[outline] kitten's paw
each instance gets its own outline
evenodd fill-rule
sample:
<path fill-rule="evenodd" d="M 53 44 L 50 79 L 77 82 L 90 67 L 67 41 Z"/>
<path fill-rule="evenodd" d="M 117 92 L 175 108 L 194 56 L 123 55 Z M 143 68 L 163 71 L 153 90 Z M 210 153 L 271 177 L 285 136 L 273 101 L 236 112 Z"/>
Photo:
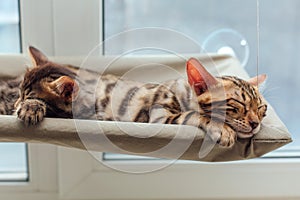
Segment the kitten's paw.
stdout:
<path fill-rule="evenodd" d="M 17 111 L 17 115 L 19 119 L 23 121 L 25 125 L 29 126 L 30 125 L 35 125 L 41 121 L 42 121 L 44 116 L 46 113 L 46 107 L 45 103 L 39 100 L 33 99 L 28 99 L 18 105 Z"/>
<path fill-rule="evenodd" d="M 217 141 L 218 144 L 223 147 L 232 147 L 234 144 L 236 140 L 236 133 L 231 127 L 224 123 L 221 123 L 211 122 L 209 128 L 208 127 L 208 132 L 213 140 L 213 141 Z"/>
<path fill-rule="evenodd" d="M 231 127 L 226 124 L 224 124 L 223 127 L 220 140 L 218 142 L 221 146 L 228 147 L 232 147 L 235 143 L 237 136 L 236 138 L 236 133 Z"/>

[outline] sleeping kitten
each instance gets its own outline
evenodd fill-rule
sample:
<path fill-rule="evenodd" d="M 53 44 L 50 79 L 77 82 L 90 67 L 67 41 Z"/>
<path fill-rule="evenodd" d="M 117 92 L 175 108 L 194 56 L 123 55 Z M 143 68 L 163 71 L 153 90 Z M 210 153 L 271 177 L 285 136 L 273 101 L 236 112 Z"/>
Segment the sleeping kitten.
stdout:
<path fill-rule="evenodd" d="M 29 50 L 32 58 L 34 67 L 26 72 L 20 88 L 20 97 L 16 103 L 16 111 L 18 118 L 28 125 L 34 125 L 42 121 L 44 117 L 55 117 L 123 121 L 151 123 L 182 124 L 195 126 L 205 131 L 222 146 L 229 147 L 233 145 L 237 136 L 243 138 L 251 137 L 259 131 L 261 122 L 266 112 L 267 106 L 258 91 L 257 85 L 263 82 L 267 76 L 263 75 L 245 81 L 233 76 L 214 77 L 207 71 L 197 59 L 192 58 L 187 61 L 187 68 L 188 82 L 183 79 L 172 80 L 161 84 L 142 83 L 123 79 L 113 75 L 101 75 L 92 71 L 79 69 L 69 65 L 63 65 L 51 62 L 41 51 L 31 46 Z"/>

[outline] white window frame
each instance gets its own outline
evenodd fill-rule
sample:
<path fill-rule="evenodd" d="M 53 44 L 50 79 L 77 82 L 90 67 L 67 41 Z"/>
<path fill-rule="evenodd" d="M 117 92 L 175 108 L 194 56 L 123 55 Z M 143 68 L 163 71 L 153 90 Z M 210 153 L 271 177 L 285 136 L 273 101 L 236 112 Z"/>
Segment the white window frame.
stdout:
<path fill-rule="evenodd" d="M 300 159 L 262 159 L 225 163 L 178 162 L 169 167 L 156 172 L 138 175 L 121 173 L 110 169 L 99 163 L 87 152 L 44 144 L 29 144 L 29 161 L 30 181 L 26 183 L 0 183 L 0 199 L 47 199 L 51 200 L 60 199 L 205 199 L 209 198 L 218 199 L 271 199 L 300 198 L 300 190 L 298 189 L 300 173 Z M 101 42 L 102 34 L 102 1 L 96 0 L 85 1 L 81 0 L 25 0 L 21 2 L 22 32 L 22 41 L 23 51 L 25 53 L 28 45 L 34 45 L 41 49 L 47 54 L 53 56 L 67 56 L 86 55 L 97 43 Z M 147 162 L 143 161 L 108 161 L 125 168 L 135 169 L 144 165 L 158 165 L 160 161 Z M 87 20 L 93 22 L 87 24 Z M 65 29 L 68 23 L 68 30 Z M 76 45 L 73 40 L 77 40 Z"/>

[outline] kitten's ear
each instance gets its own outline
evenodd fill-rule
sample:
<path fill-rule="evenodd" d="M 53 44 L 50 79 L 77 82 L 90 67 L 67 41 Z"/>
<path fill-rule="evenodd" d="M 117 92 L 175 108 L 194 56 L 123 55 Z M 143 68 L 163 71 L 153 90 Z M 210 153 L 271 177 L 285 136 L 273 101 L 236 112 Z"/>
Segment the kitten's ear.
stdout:
<path fill-rule="evenodd" d="M 50 83 L 50 88 L 53 90 L 63 98 L 65 102 L 71 102 L 75 100 L 76 100 L 77 97 L 79 92 L 79 87 L 75 80 L 67 76 L 61 76 L 61 77 Z"/>
<path fill-rule="evenodd" d="M 34 67 L 40 66 L 48 62 L 48 58 L 39 50 L 36 48 L 32 46 L 29 46 L 29 54 L 30 56 Z"/>
<path fill-rule="evenodd" d="M 205 68 L 198 60 L 194 58 L 190 58 L 187 62 L 187 71 L 188 81 L 191 87 L 193 88 L 197 95 L 200 95 L 210 88 L 212 86 L 217 84 L 218 82 L 215 77 L 210 74 Z"/>
<path fill-rule="evenodd" d="M 247 82 L 251 84 L 251 85 L 258 86 L 262 84 L 267 78 L 267 75 L 265 74 L 261 74 L 263 75 L 259 75 L 249 79 Z"/>

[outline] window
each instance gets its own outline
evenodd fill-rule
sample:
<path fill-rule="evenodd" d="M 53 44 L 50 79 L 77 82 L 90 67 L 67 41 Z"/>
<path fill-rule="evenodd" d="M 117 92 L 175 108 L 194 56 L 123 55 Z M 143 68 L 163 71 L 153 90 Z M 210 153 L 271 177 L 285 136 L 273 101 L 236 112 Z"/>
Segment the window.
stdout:
<path fill-rule="evenodd" d="M 298 13 L 296 7 L 299 3 L 294 0 L 289 0 L 284 2 L 278 0 L 274 1 L 270 0 L 258 1 L 248 0 L 244 1 L 228 0 L 224 1 L 214 0 L 206 1 L 208 0 L 193 1 L 169 0 L 164 1 L 156 0 L 146 0 L 142 1 L 134 0 L 126 0 L 119 3 L 115 0 L 104 0 L 104 40 L 128 30 L 149 27 L 167 28 L 178 32 L 194 39 L 196 43 L 203 48 L 202 52 L 223 53 L 228 53 L 237 57 L 252 77 L 257 74 L 257 64 L 259 73 L 265 73 L 269 76 L 263 93 L 267 99 L 276 110 L 292 134 L 295 141 L 273 154 L 268 154 L 268 156 L 277 156 L 281 157 L 300 156 L 298 136 L 299 126 L 297 122 L 299 110 L 298 99 L 293 91 L 297 91 L 300 83 L 296 72 L 298 60 L 296 54 L 298 47 L 295 42 L 298 41 L 297 37 L 299 30 L 294 27 L 297 22 Z M 141 34 L 133 39 L 124 36 L 115 48 L 111 48 L 105 53 L 118 54 L 122 54 L 131 49 L 136 40 L 143 41 L 153 40 L 153 44 L 160 37 L 151 37 L 151 32 L 148 34 Z M 177 45 L 178 53 L 189 53 L 190 49 L 182 48 L 183 44 L 178 41 L 170 40 L 163 39 L 157 43 L 162 43 L 169 47 L 171 43 L 172 45 Z M 278 13 L 282 17 L 276 22 L 272 20 Z M 277 29 L 280 23 L 284 28 Z M 259 19 L 259 30 L 258 28 L 257 19 Z M 114 156 L 111 157 L 122 159 L 123 158 Z M 160 53 L 155 51 L 149 53 Z M 146 52 L 138 52 L 142 54 Z M 109 158 L 109 154 L 105 156 Z M 281 80 L 279 85 L 278 80 Z"/>
<path fill-rule="evenodd" d="M 178 162 L 167 168 L 151 173 L 135 175 L 117 172 L 100 164 L 86 152 L 41 144 L 28 144 L 30 175 L 29 182 L 14 185 L 14 187 L 0 185 L 0 199 L 172 199 L 257 199 L 289 197 L 299 197 L 298 180 L 300 164 L 298 159 L 265 159 L 215 164 L 196 162 Z M 24 53 L 28 44 L 36 45 L 50 56 L 84 56 L 101 41 L 121 31 L 148 26 L 171 28 L 191 37 L 207 48 L 213 47 L 207 51 L 222 51 L 228 53 L 234 52 L 241 60 L 247 61 L 245 66 L 252 76 L 256 73 L 256 36 L 255 32 L 256 24 L 256 4 L 253 0 L 199 1 L 160 1 L 156 0 L 150 1 L 124 0 L 126 1 L 100 0 L 40 0 L 21 1 L 22 27 L 22 46 Z M 297 22 L 297 8 L 298 0 L 265 0 L 260 2 L 261 36 L 261 45 L 266 44 L 264 48 L 260 46 L 260 72 L 268 72 L 265 65 L 274 66 L 279 59 L 276 55 L 270 62 L 268 54 L 275 55 L 275 48 L 267 45 L 277 40 L 275 44 L 280 43 L 279 39 L 269 38 L 276 30 L 282 39 L 290 42 L 281 50 L 291 53 L 284 60 L 297 63 L 292 49 L 297 47 L 297 37 L 288 36 L 284 31 L 297 32 L 296 27 L 291 25 Z M 146 162 L 142 159 L 133 161 L 119 160 L 115 157 L 111 157 L 114 165 L 133 170 L 150 165 L 155 165 L 161 161 Z M 218 33 L 225 37 L 234 38 L 239 38 L 237 45 L 230 49 L 214 47 L 213 38 L 222 39 Z M 277 28 L 267 30 L 267 24 L 277 20 L 284 20 L 282 31 Z M 105 53 L 121 53 L 126 51 L 126 45 L 131 43 L 119 42 L 119 48 L 113 48 Z M 229 14 L 240 18 L 230 19 Z M 249 57 L 247 60 L 247 45 L 249 49 Z M 187 19 L 190 12 L 193 19 Z M 154 52 L 147 52 L 136 52 L 141 54 Z M 271 102 L 277 108 L 276 102 Z M 268 18 L 274 14 L 273 18 Z"/>
<path fill-rule="evenodd" d="M 19 9 L 18 0 L 2 0 L 0 3 L 0 53 L 20 53 L 20 42 Z M 27 155 L 26 144 L 16 143 L 2 143 L 0 146 L 0 181 L 23 181 L 27 180 L 28 176 L 27 161 Z"/>
<path fill-rule="evenodd" d="M 21 48 L 20 47 L 20 37 L 19 16 L 19 9 L 18 0 L 1 0 L 0 3 L 0 44 L 1 42 L 0 51 L 2 53 L 19 53 Z"/>

